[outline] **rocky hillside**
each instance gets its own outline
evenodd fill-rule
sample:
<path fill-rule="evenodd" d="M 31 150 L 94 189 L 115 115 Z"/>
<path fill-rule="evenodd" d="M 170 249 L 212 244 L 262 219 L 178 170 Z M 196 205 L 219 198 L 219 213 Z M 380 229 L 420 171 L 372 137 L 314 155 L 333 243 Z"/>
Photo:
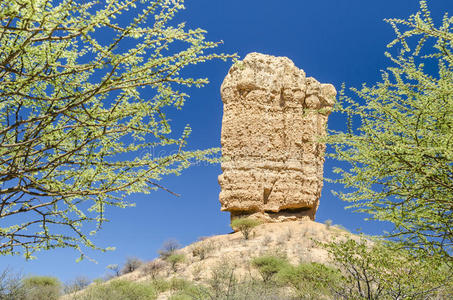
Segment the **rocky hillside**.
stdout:
<path fill-rule="evenodd" d="M 251 259 L 265 255 L 285 257 L 293 264 L 297 264 L 301 262 L 316 262 L 330 264 L 327 252 L 316 244 L 316 241 L 326 242 L 338 237 L 351 236 L 348 232 L 340 228 L 307 220 L 308 221 L 298 221 L 278 223 L 267 223 L 259 225 L 253 229 L 247 241 L 241 232 L 203 238 L 199 241 L 183 248 L 167 253 L 163 250 L 163 257 L 146 263 L 133 272 L 120 276 L 119 279 L 125 279 L 129 281 L 139 282 L 157 278 L 161 280 L 182 279 L 197 284 L 206 284 L 210 281 L 217 270 L 231 270 L 239 281 L 260 277 L 259 272 L 252 266 Z M 161 293 L 157 299 L 169 299 L 173 292 L 167 290 Z M 173 257 L 164 258 L 167 255 L 173 255 Z"/>

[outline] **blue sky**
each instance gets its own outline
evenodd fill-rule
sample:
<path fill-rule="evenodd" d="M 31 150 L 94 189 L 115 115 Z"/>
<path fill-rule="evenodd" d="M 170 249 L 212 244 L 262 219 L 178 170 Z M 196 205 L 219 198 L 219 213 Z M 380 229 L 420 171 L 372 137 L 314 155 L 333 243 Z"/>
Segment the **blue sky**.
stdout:
<path fill-rule="evenodd" d="M 188 27 L 200 27 L 208 31 L 207 38 L 214 41 L 223 40 L 224 44 L 218 50 L 222 52 L 238 53 L 242 59 L 248 52 L 259 52 L 279 56 L 287 56 L 299 67 L 322 83 L 333 83 L 338 91 L 343 81 L 348 86 L 359 87 L 362 82 L 374 83 L 380 78 L 380 70 L 387 68 L 389 62 L 385 57 L 386 45 L 394 38 L 393 29 L 382 19 L 395 17 L 404 18 L 419 10 L 418 0 L 384 0 L 376 1 L 354 0 L 325 0 L 321 1 L 293 0 L 270 1 L 266 0 L 186 0 L 186 9 L 177 16 L 176 21 L 186 21 Z M 219 165 L 201 165 L 190 168 L 180 176 L 164 178 L 161 184 L 182 196 L 175 197 L 163 191 L 158 191 L 149 195 L 136 194 L 128 197 L 137 207 L 125 209 L 112 208 L 108 210 L 110 220 L 93 240 L 101 247 L 116 246 L 116 251 L 104 253 L 87 251 L 98 263 L 86 260 L 76 264 L 77 253 L 69 249 L 61 249 L 38 253 L 38 260 L 26 261 L 21 257 L 0 257 L 0 270 L 8 266 L 27 274 L 56 276 L 64 282 L 82 274 L 92 279 L 103 276 L 107 271 L 105 267 L 110 264 L 122 264 L 128 256 L 135 256 L 145 260 L 151 260 L 157 256 L 157 251 L 165 240 L 173 238 L 186 245 L 196 241 L 198 237 L 232 232 L 229 226 L 229 213 L 221 212 L 218 198 L 219 188 L 217 177 L 221 171 Z M 202 149 L 220 146 L 222 107 L 219 90 L 221 83 L 231 64 L 216 60 L 192 69 L 194 73 L 210 78 L 210 83 L 206 88 L 190 90 L 191 97 L 184 108 L 171 116 L 176 128 L 189 123 L 193 129 L 187 149 Z M 318 223 L 330 219 L 336 224 L 341 224 L 352 231 L 360 227 L 365 233 L 377 234 L 383 231 L 384 224 L 364 222 L 364 216 L 343 208 L 348 205 L 332 195 L 330 190 L 342 188 L 325 183 L 317 216 Z M 435 20 L 440 21 L 444 12 L 453 13 L 453 0 L 430 0 L 429 5 Z M 329 118 L 329 128 L 336 129 L 344 128 L 344 118 L 334 114 Z M 324 174 L 329 177 L 336 161 L 327 160 Z"/>

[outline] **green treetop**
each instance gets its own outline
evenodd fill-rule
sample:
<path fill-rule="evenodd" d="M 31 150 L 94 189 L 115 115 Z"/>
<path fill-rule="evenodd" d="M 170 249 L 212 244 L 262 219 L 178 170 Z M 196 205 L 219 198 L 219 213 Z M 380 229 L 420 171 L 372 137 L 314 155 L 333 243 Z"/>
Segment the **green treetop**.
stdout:
<path fill-rule="evenodd" d="M 452 26 L 453 18 L 445 14 L 441 26 L 435 26 L 425 1 L 420 1 L 422 11 L 410 16 L 407 20 L 395 19 L 388 19 L 396 34 L 396 38 L 387 47 L 399 49 L 397 55 L 385 54 L 395 64 L 382 73 L 382 80 L 371 87 L 364 84 L 361 89 L 351 89 L 358 97 L 352 98 L 342 93 L 338 110 L 349 115 L 349 130 L 345 132 L 332 131 L 328 140 L 334 149 L 333 158 L 348 163 L 349 167 L 335 170 L 340 174 L 339 182 L 349 189 L 345 192 L 338 193 L 343 200 L 350 201 L 358 211 L 370 214 L 373 219 L 394 223 L 394 229 L 388 236 L 401 240 L 407 248 L 440 253 L 447 258 L 451 258 L 453 244 L 452 217 L 453 201 L 453 38 Z M 358 121 L 357 127 L 353 126 L 352 121 Z"/>

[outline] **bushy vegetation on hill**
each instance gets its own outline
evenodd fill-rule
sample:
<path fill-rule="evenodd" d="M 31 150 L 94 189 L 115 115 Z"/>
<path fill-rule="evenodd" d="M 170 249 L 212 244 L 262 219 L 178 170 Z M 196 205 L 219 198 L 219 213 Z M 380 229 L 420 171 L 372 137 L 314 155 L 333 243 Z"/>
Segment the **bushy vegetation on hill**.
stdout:
<path fill-rule="evenodd" d="M 255 229 L 256 234 L 247 241 L 238 233 L 220 238 L 208 238 L 180 250 L 177 241 L 166 243 L 163 249 L 171 250 L 169 255 L 165 255 L 151 262 L 145 262 L 136 268 L 135 262 L 140 260 L 135 258 L 126 260 L 123 266 L 115 265 L 118 273 L 91 282 L 85 278 L 81 277 L 62 285 L 55 278 L 43 277 L 23 277 L 9 271 L 0 276 L 0 299 L 28 300 L 33 299 L 53 299 L 64 294 L 62 300 L 109 300 L 162 299 L 185 300 L 216 299 L 220 300 L 273 299 L 343 299 L 451 299 L 453 295 L 452 273 L 448 266 L 436 256 L 419 259 L 403 248 L 398 250 L 379 240 L 356 236 L 337 228 L 333 225 L 329 227 L 311 222 L 301 223 L 296 222 L 280 229 L 283 224 L 265 224 Z M 331 258 L 322 262 L 314 262 L 312 256 L 297 252 L 289 246 L 295 244 L 327 251 Z M 284 235 L 292 227 L 292 236 L 281 241 L 266 241 L 272 227 L 276 236 Z M 221 256 L 226 245 L 242 248 L 231 255 Z M 198 249 L 207 246 L 209 250 L 204 258 L 200 258 Z M 130 265 L 134 268 L 132 272 L 120 272 Z M 238 255 L 242 253 L 255 253 L 249 257 Z M 313 242 L 316 237 L 327 242 Z M 307 229 L 311 227 L 311 234 L 307 234 Z M 177 249 L 170 245 L 178 245 Z M 296 243 L 291 239 L 297 239 Z"/>
<path fill-rule="evenodd" d="M 176 300 L 223 299 L 237 300 L 256 299 L 372 299 L 451 299 L 453 290 L 449 269 L 437 260 L 425 261 L 417 261 L 407 255 L 405 251 L 398 252 L 382 243 L 346 240 L 337 244 L 336 248 L 330 246 L 329 250 L 334 260 L 332 265 L 309 262 L 302 262 L 296 265 L 291 264 L 285 257 L 268 254 L 253 258 L 249 266 L 260 274 L 238 275 L 233 263 L 224 260 L 212 267 L 209 278 L 201 281 L 192 281 L 175 276 L 170 278 L 155 276 L 143 281 L 133 282 L 123 279 L 114 279 L 108 282 L 100 282 L 92 285 L 81 293 L 70 296 L 68 299 L 77 300 L 156 299 L 162 292 L 170 299 Z"/>

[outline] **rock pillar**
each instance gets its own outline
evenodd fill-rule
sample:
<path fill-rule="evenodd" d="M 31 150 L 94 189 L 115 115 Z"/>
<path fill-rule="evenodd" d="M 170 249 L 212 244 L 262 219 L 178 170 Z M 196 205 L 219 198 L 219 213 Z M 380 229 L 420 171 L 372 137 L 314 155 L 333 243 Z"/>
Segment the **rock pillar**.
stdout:
<path fill-rule="evenodd" d="M 239 216 L 251 216 L 267 222 L 278 222 L 287 220 L 308 219 L 314 220 L 323 184 L 323 170 L 325 145 L 318 140 L 326 133 L 327 119 L 335 101 L 336 91 L 333 85 L 320 83 L 312 77 L 306 77 L 304 71 L 296 67 L 291 60 L 285 57 L 277 57 L 255 53 L 250 53 L 241 61 L 232 66 L 221 87 L 221 95 L 224 106 L 221 137 L 223 160 L 221 167 L 223 172 L 219 177 L 219 183 L 221 187 L 219 198 L 222 210 L 231 212 L 232 219 Z"/>

